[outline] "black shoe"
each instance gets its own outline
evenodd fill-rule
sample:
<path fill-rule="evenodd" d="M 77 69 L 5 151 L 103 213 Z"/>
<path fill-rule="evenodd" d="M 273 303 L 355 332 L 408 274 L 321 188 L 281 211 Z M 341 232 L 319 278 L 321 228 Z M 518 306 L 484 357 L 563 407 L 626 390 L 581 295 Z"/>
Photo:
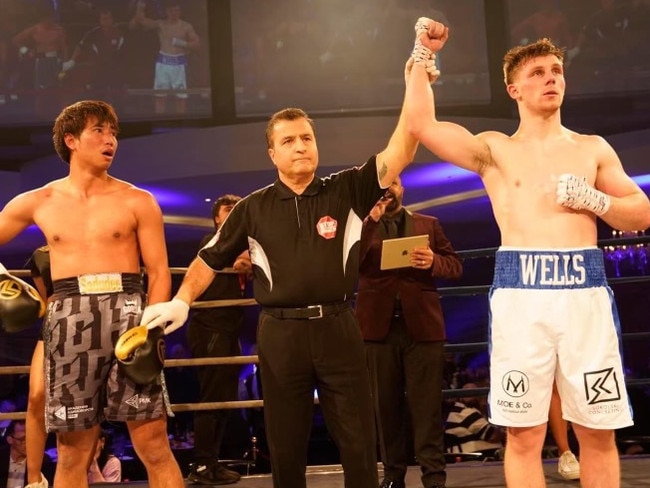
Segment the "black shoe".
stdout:
<path fill-rule="evenodd" d="M 384 478 L 381 483 L 380 482 L 379 488 L 405 488 L 405 483 L 402 479 L 401 481 L 391 480 L 387 478 Z"/>
<path fill-rule="evenodd" d="M 221 463 L 217 462 L 217 463 L 212 464 L 211 469 L 213 476 L 217 477 L 226 478 L 232 478 L 235 480 L 234 482 L 241 480 L 241 474 L 238 472 L 227 468 Z"/>
<path fill-rule="evenodd" d="M 241 476 L 239 473 L 226 468 L 220 464 L 216 463 L 210 467 L 203 464 L 191 464 L 191 470 L 188 476 L 188 480 L 198 484 L 209 485 L 222 485 L 235 483 L 240 480 Z"/>

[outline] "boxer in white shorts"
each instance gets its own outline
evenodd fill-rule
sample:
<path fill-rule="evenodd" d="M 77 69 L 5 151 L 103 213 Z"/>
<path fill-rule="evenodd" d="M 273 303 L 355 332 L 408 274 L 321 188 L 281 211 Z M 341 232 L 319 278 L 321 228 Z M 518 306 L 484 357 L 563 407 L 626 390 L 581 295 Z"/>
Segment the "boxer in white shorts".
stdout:
<path fill-rule="evenodd" d="M 611 289 L 607 285 L 601 249 L 593 248 L 566 250 L 527 250 L 501 247 L 496 255 L 494 280 L 490 295 L 490 309 L 491 385 L 489 403 L 489 419 L 493 424 L 515 427 L 536 426 L 547 422 L 553 382 L 555 377 L 562 400 L 563 416 L 568 420 L 593 429 L 615 429 L 632 425 L 632 414 L 626 392 L 619 345 L 620 327 Z"/>

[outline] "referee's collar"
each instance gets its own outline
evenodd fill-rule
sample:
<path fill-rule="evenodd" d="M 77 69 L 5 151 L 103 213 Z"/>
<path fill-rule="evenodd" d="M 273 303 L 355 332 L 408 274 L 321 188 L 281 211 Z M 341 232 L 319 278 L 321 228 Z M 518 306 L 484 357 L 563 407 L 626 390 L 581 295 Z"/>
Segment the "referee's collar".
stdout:
<path fill-rule="evenodd" d="M 313 179 L 310 183 L 305 189 L 302 194 L 298 195 L 279 179 L 275 180 L 274 187 L 278 194 L 281 199 L 289 199 L 293 198 L 297 196 L 316 196 L 319 192 L 322 186 L 322 178 L 315 175 Z"/>

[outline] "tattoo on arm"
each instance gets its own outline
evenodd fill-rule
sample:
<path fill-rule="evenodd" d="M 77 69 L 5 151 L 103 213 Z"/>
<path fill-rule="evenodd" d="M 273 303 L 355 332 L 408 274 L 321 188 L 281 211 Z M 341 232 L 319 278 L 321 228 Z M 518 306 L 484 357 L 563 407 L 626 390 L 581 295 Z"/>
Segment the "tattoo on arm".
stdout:
<path fill-rule="evenodd" d="M 387 173 L 387 167 L 385 163 L 386 162 L 382 162 L 378 172 L 379 180 L 382 180 L 383 178 Z"/>

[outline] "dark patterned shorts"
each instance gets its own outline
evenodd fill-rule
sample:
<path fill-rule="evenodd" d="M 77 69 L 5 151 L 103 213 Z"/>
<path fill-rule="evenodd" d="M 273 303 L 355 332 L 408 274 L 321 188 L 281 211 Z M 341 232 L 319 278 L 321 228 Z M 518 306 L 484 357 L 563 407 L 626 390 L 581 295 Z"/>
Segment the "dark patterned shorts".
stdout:
<path fill-rule="evenodd" d="M 160 418 L 164 413 L 166 392 L 162 375 L 156 383 L 148 385 L 138 385 L 122 375 L 118 368 L 114 353 L 114 347 L 120 334 L 139 324 L 145 299 L 139 274 L 117 274 L 87 275 L 55 281 L 53 300 L 49 303 L 44 330 L 45 354 L 46 410 L 46 430 L 50 432 L 84 430 L 100 423 L 104 420 L 127 421 Z"/>

